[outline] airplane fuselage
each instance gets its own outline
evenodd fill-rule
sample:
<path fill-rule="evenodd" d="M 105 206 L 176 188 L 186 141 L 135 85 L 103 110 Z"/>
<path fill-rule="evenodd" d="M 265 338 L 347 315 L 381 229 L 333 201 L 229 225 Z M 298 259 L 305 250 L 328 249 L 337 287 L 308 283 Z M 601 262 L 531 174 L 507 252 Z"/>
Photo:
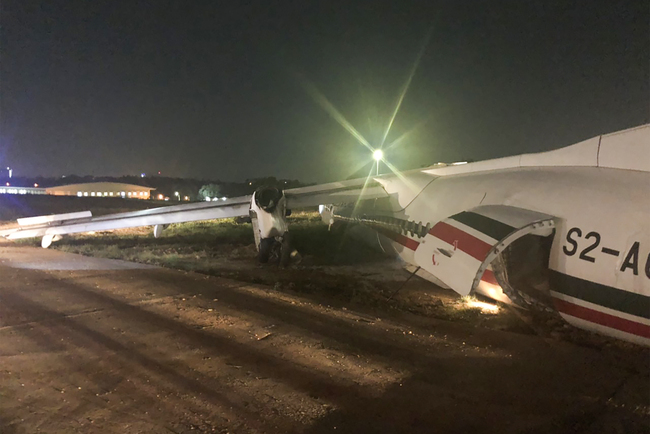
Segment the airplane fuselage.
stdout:
<path fill-rule="evenodd" d="M 500 172 L 480 173 L 438 178 L 426 186 L 414 200 L 403 209 L 396 210 L 400 218 L 431 225 L 451 215 L 484 205 L 504 205 L 536 211 L 554 216 L 556 223 L 548 265 L 550 272 L 550 287 L 555 306 L 567 321 L 576 325 L 637 342 L 650 340 L 650 199 L 644 196 L 650 189 L 650 174 L 592 167 L 576 168 L 555 168 L 507 169 Z M 398 253 L 406 262 L 416 265 L 415 252 L 420 246 L 421 237 L 400 234 L 401 238 L 389 238 Z"/>
<path fill-rule="evenodd" d="M 525 258 L 517 265 L 517 258 L 524 250 L 515 248 L 524 235 L 533 234 L 540 240 L 538 250 L 547 249 L 531 261 L 538 261 L 545 283 L 532 283 L 568 322 L 576 326 L 645 345 L 650 345 L 650 193 L 650 171 L 617 168 L 580 166 L 532 166 L 470 171 L 436 177 L 434 170 L 377 178 L 389 195 L 387 200 L 371 200 L 343 213 L 378 231 L 383 250 L 393 249 L 406 263 L 425 270 L 419 274 L 438 284 L 450 287 L 462 295 L 477 292 L 501 301 L 512 301 L 514 294 L 503 289 L 516 284 L 504 281 L 518 273 L 516 267 L 531 266 Z M 516 232 L 518 227 L 505 224 L 510 211 L 514 214 L 526 212 L 534 214 L 524 234 L 507 240 L 509 231 Z M 496 267 L 507 249 L 511 249 L 508 267 Z"/>

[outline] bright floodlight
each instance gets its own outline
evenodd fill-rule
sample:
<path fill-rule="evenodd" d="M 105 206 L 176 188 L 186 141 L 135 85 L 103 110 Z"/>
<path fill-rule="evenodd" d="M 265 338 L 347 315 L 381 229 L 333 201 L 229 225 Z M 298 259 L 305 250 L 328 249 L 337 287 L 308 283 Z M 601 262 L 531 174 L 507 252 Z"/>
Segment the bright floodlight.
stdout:
<path fill-rule="evenodd" d="M 377 161 L 379 161 L 383 159 L 383 151 L 380 149 L 378 149 L 373 152 L 373 158 Z"/>

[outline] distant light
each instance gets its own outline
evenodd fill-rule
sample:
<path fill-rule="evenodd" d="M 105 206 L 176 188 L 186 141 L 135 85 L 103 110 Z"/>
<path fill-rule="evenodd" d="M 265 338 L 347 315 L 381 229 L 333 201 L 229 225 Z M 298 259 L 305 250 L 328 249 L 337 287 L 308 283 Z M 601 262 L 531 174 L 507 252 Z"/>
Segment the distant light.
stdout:
<path fill-rule="evenodd" d="M 211 200 L 211 198 L 210 197 L 206 197 L 205 200 L 205 201 L 210 202 Z"/>
<path fill-rule="evenodd" d="M 158 200 L 163 200 L 164 198 L 163 194 L 158 194 L 158 197 L 157 195 Z"/>
<path fill-rule="evenodd" d="M 79 191 L 78 190 L 77 195 L 78 197 L 82 197 L 83 195 L 83 193 Z"/>
<path fill-rule="evenodd" d="M 165 197 L 164 200 L 165 201 L 169 201 L 169 197 Z"/>
<path fill-rule="evenodd" d="M 249 182 L 249 186 L 252 186 L 252 182 Z"/>
<path fill-rule="evenodd" d="M 140 174 L 141 178 L 147 177 L 146 176 L 146 174 L 144 173 L 142 173 Z"/>
<path fill-rule="evenodd" d="M 161 171 L 158 171 L 158 175 L 161 175 Z"/>
<path fill-rule="evenodd" d="M 455 166 L 457 165 L 461 165 L 468 164 L 468 162 L 466 161 L 462 161 L 464 162 L 455 162 L 451 164 Z"/>
<path fill-rule="evenodd" d="M 90 195 L 94 197 L 96 195 L 95 192 L 91 192 Z"/>
<path fill-rule="evenodd" d="M 35 189 L 36 188 L 39 186 L 36 182 L 34 185 Z"/>
<path fill-rule="evenodd" d="M 8 182 L 6 182 L 6 186 L 10 186 L 10 183 Z"/>
<path fill-rule="evenodd" d="M 382 150 L 380 149 L 378 149 L 373 152 L 373 159 L 377 161 L 378 161 L 382 160 L 384 155 Z"/>
<path fill-rule="evenodd" d="M 175 192 L 174 193 L 175 196 L 179 196 L 179 192 L 177 191 Z"/>
<path fill-rule="evenodd" d="M 225 197 L 220 198 L 224 201 L 228 199 Z"/>
<path fill-rule="evenodd" d="M 187 201 L 189 201 L 189 197 L 188 196 L 184 196 L 184 200 Z"/>

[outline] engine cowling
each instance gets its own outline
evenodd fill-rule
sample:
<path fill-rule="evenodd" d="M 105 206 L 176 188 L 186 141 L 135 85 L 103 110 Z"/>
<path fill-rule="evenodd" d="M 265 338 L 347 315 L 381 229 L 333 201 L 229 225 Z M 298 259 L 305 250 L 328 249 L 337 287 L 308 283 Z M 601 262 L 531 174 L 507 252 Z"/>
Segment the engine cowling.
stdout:
<path fill-rule="evenodd" d="M 283 237 L 288 230 L 286 199 L 283 190 L 273 187 L 260 187 L 254 193 L 251 199 L 250 210 L 250 214 L 254 232 L 256 245 L 258 251 L 262 240 L 278 237 Z"/>

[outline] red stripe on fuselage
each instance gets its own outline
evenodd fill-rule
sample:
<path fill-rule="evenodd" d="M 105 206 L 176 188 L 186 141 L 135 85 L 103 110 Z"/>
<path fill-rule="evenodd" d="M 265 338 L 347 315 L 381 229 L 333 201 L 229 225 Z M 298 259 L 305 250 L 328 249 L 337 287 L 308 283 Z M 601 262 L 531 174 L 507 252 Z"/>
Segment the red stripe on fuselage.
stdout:
<path fill-rule="evenodd" d="M 486 269 L 483 274 L 481 278 L 481 280 L 491 284 L 499 286 L 499 285 L 494 274 L 492 270 Z"/>
<path fill-rule="evenodd" d="M 456 241 L 457 243 L 457 248 L 478 260 L 482 262 L 486 257 L 492 247 L 493 246 L 459 229 L 444 222 L 439 222 L 428 232 L 430 234 L 453 246 Z"/>
<path fill-rule="evenodd" d="M 553 297 L 553 301 L 558 311 L 565 314 L 594 323 L 646 338 L 650 338 L 650 326 L 630 320 L 619 317 L 592 309 L 577 305 L 570 302 Z"/>
<path fill-rule="evenodd" d="M 381 234 L 402 245 L 411 250 L 415 251 L 420 243 L 417 241 L 407 237 L 403 235 L 384 228 L 375 228 L 375 230 Z"/>

